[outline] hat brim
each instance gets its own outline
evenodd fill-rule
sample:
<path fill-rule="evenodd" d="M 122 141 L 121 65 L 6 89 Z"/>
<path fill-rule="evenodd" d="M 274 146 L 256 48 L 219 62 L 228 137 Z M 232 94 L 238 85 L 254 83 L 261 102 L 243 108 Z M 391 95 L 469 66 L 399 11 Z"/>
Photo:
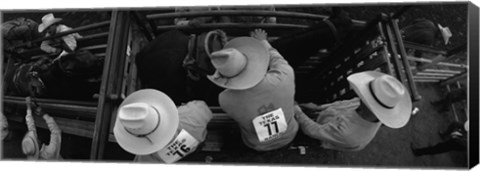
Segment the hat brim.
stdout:
<path fill-rule="evenodd" d="M 39 157 L 39 147 L 38 140 L 36 134 L 32 131 L 30 131 L 25 134 L 24 139 L 26 138 L 31 139 L 34 143 L 34 147 L 35 153 L 32 155 L 27 156 L 27 158 L 36 159 L 40 158 Z"/>
<path fill-rule="evenodd" d="M 116 119 L 114 129 L 114 135 L 119 145 L 125 150 L 133 154 L 142 155 L 150 154 L 158 151 L 165 147 L 175 135 L 179 124 L 179 120 L 178 111 L 173 101 L 165 94 L 159 91 L 152 89 L 144 89 L 135 92 L 128 96 L 121 104 L 119 108 L 125 105 L 133 103 L 147 103 L 157 109 L 160 114 L 160 125 L 156 130 L 147 136 L 152 142 L 150 142 L 147 138 L 135 136 L 127 132 L 120 122 L 119 118 L 117 116 Z"/>
<path fill-rule="evenodd" d="M 225 44 L 224 49 L 229 48 L 234 48 L 244 54 L 247 58 L 247 63 L 245 67 L 241 73 L 234 77 L 230 78 L 216 77 L 216 75 L 219 75 L 218 70 L 212 75 L 207 75 L 207 78 L 217 85 L 224 88 L 237 90 L 241 90 L 250 88 L 258 84 L 265 76 L 267 72 L 269 59 L 269 54 L 265 46 L 256 39 L 249 37 L 240 37 L 231 40 Z"/>
<path fill-rule="evenodd" d="M 377 102 L 369 87 L 369 83 L 375 79 L 385 74 L 373 71 L 367 71 L 350 75 L 347 79 L 354 90 L 359 97 L 362 101 L 376 116 L 383 124 L 389 127 L 394 128 L 399 128 L 405 126 L 409 120 L 410 116 L 411 116 L 412 104 L 409 93 L 406 89 L 405 92 L 402 96 L 400 102 L 394 108 L 390 109 L 384 107 Z"/>
<path fill-rule="evenodd" d="M 449 40 L 451 36 L 451 31 L 447 28 L 449 27 L 444 27 L 439 24 L 436 26 L 438 27 L 440 31 L 445 44 L 445 45 L 448 44 Z"/>
<path fill-rule="evenodd" d="M 47 28 L 53 24 L 57 23 L 63 20 L 61 19 L 63 18 L 55 18 L 46 23 L 41 23 L 38 27 L 38 32 L 42 33 Z"/>

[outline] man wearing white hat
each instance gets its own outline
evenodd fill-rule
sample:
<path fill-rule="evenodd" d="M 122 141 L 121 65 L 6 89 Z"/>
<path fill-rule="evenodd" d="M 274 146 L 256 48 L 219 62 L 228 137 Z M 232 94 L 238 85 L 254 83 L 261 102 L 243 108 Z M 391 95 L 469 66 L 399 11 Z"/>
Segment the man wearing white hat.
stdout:
<path fill-rule="evenodd" d="M 227 88 L 219 96 L 219 102 L 222 109 L 232 118 L 237 122 L 240 127 L 242 139 L 246 146 L 258 151 L 265 151 L 277 149 L 285 146 L 293 140 L 298 130 L 298 124 L 294 118 L 293 110 L 295 89 L 293 69 L 281 55 L 266 41 L 267 33 L 263 30 L 258 29 L 251 33 L 251 37 L 241 37 L 233 39 L 225 44 L 224 49 L 212 53 L 210 58 L 213 65 L 216 69 L 216 73 L 207 76 L 212 82 L 221 87 Z"/>
<path fill-rule="evenodd" d="M 8 124 L 7 118 L 4 116 L 2 112 L 0 112 L 0 127 L 1 131 L 0 136 L 1 134 L 1 139 L 2 141 L 5 140 L 8 135 L 9 135 Z"/>
<path fill-rule="evenodd" d="M 302 112 L 299 106 L 295 106 L 295 117 L 298 121 L 302 131 L 308 136 L 322 141 L 322 148 L 346 151 L 355 151 L 362 150 L 374 137 L 382 124 L 391 128 L 400 128 L 407 124 L 411 114 L 412 104 L 409 93 L 400 81 L 389 75 L 373 71 L 367 71 L 350 75 L 347 79 L 359 98 L 354 98 L 349 100 L 336 102 L 315 107 L 308 108 L 319 111 L 316 121 L 312 120 Z"/>
<path fill-rule="evenodd" d="M 42 118 L 44 119 L 51 133 L 50 136 L 50 140 L 48 145 L 42 144 L 41 149 L 39 146 L 38 138 L 34 121 L 32 114 L 31 105 L 31 98 L 26 96 L 27 112 L 25 117 L 28 130 L 22 141 L 22 152 L 26 155 L 28 159 L 33 160 L 41 159 L 50 160 L 60 160 L 63 158 L 60 156 L 61 142 L 61 131 L 57 125 L 54 119 L 47 114 L 43 114 Z"/>
<path fill-rule="evenodd" d="M 44 52 L 57 54 L 63 52 L 61 53 L 63 54 L 59 56 L 67 55 L 66 54 L 75 50 L 77 45 L 76 40 L 77 39 L 82 37 L 80 34 L 76 33 L 71 33 L 73 34 L 69 34 L 62 37 L 62 49 L 51 46 L 54 42 L 59 41 L 57 40 L 46 40 L 42 42 L 40 47 Z M 42 18 L 42 22 L 38 27 L 38 31 L 41 32 L 46 32 L 46 37 L 54 35 L 58 33 L 68 31 L 73 29 L 63 24 L 58 24 L 63 20 L 60 18 L 55 18 L 53 14 L 51 13 L 50 13 L 45 15 Z"/>
<path fill-rule="evenodd" d="M 152 89 L 143 89 L 130 94 L 122 103 L 119 107 L 114 128 L 114 135 L 119 145 L 128 152 L 136 155 L 134 161 L 141 162 L 153 162 L 172 163 L 177 161 L 191 153 L 197 148 L 199 144 L 205 140 L 207 132 L 206 128 L 208 123 L 212 117 L 212 113 L 204 101 L 191 101 L 177 108 L 172 100 L 165 93 Z"/>

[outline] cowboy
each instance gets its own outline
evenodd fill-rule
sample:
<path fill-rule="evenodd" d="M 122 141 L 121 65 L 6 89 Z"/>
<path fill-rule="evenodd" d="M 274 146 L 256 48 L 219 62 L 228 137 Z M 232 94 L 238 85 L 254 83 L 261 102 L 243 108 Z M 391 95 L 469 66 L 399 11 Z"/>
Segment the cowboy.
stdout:
<path fill-rule="evenodd" d="M 207 132 L 206 127 L 212 117 L 212 113 L 204 101 L 191 101 L 181 106 L 177 109 L 174 102 L 165 94 L 157 90 L 151 89 L 143 89 L 130 94 L 121 104 L 118 110 L 114 128 L 114 133 L 116 140 L 121 147 L 128 152 L 136 155 L 134 161 L 139 162 L 152 162 L 173 163 L 190 154 L 205 140 Z"/>
<path fill-rule="evenodd" d="M 359 97 L 343 101 L 337 101 L 332 103 L 314 107 L 306 107 L 311 110 L 316 110 L 318 115 L 315 122 L 302 112 L 299 106 L 295 106 L 295 116 L 303 132 L 308 136 L 315 139 L 321 140 L 323 148 L 345 151 L 356 151 L 364 149 L 374 137 L 382 124 L 391 128 L 402 128 L 409 120 L 412 107 L 412 103 L 408 92 L 401 82 L 389 75 L 373 71 L 364 72 L 353 74 L 347 77 L 350 85 Z"/>
<path fill-rule="evenodd" d="M 237 122 L 240 127 L 242 139 L 246 146 L 258 151 L 265 151 L 278 149 L 287 145 L 293 140 L 298 130 L 298 124 L 294 118 L 293 110 L 295 89 L 294 78 L 294 72 L 292 68 L 277 50 L 273 48 L 266 39 L 268 34 L 263 30 L 257 29 L 251 32 L 251 37 L 239 37 L 227 42 L 222 50 L 214 52 L 210 55 L 211 61 L 216 70 L 213 75 L 207 75 L 208 79 L 217 85 L 227 89 L 220 93 L 218 98 L 221 107 L 231 118 Z"/>
<path fill-rule="evenodd" d="M 423 19 L 416 19 L 409 25 L 402 28 L 402 35 L 404 40 L 415 43 L 430 46 L 435 46 L 444 43 L 446 46 L 449 42 L 449 40 L 452 36 L 450 29 L 439 24 L 435 25 L 431 20 Z M 436 56 L 432 53 L 419 51 L 420 50 L 415 50 L 411 49 L 408 53 L 418 58 L 433 58 Z M 419 62 L 413 63 L 412 61 L 411 65 L 416 65 L 419 70 L 423 70 L 424 63 Z"/>
<path fill-rule="evenodd" d="M 8 122 L 6 117 L 3 114 L 3 112 L 0 112 L 0 127 L 1 131 L 0 136 L 1 134 L 1 139 L 2 141 L 6 139 L 9 134 L 8 126 Z"/>
<path fill-rule="evenodd" d="M 51 133 L 50 136 L 50 140 L 48 145 L 42 144 L 41 149 L 39 146 L 38 138 L 34 121 L 32 114 L 31 105 L 31 97 L 26 97 L 27 113 L 25 117 L 27 125 L 28 131 L 24 137 L 22 141 L 22 150 L 29 160 L 36 160 L 40 159 L 49 160 L 60 160 L 63 158 L 60 156 L 61 142 L 61 131 L 52 117 L 47 114 L 43 114 L 42 118 L 44 119 Z M 37 114 L 42 114 L 42 112 L 37 110 Z"/>
<path fill-rule="evenodd" d="M 449 40 L 452 35 L 450 29 L 439 24 L 435 25 L 432 21 L 425 19 L 421 18 L 423 19 L 416 19 L 409 25 L 403 28 L 402 27 L 403 36 L 404 40 L 409 41 L 415 43 L 431 46 L 433 46 L 440 42 L 439 39 L 443 39 L 443 42 L 446 46 L 449 42 Z"/>
<path fill-rule="evenodd" d="M 42 42 L 40 47 L 44 52 L 53 54 L 57 54 L 61 53 L 60 57 L 68 53 L 72 52 L 76 49 L 77 45 L 76 39 L 83 37 L 77 33 L 73 33 L 63 36 L 62 37 L 61 41 L 54 39 L 46 40 Z M 53 14 L 49 13 L 42 17 L 42 23 L 38 27 L 39 32 L 46 31 L 45 37 L 49 37 L 58 33 L 68 31 L 73 29 L 61 23 L 62 18 L 55 18 Z M 55 43 L 61 43 L 62 48 L 56 48 L 51 45 Z"/>

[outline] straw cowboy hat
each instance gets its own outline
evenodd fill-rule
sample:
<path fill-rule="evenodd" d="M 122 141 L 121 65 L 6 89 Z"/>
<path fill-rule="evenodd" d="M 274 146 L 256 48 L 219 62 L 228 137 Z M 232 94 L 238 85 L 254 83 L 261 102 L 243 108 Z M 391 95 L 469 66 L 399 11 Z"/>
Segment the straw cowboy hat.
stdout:
<path fill-rule="evenodd" d="M 449 28 L 447 27 L 443 27 L 439 24 L 437 25 L 440 31 L 445 43 L 445 45 L 448 44 L 450 36 L 451 38 L 452 36 L 452 34 Z"/>
<path fill-rule="evenodd" d="M 27 156 L 28 159 L 38 159 L 39 157 L 39 146 L 37 138 L 34 131 L 29 131 L 24 137 L 22 141 L 22 149 L 23 153 Z"/>
<path fill-rule="evenodd" d="M 269 54 L 265 46 L 256 39 L 249 37 L 238 37 L 226 43 L 223 49 L 212 53 L 210 56 L 211 62 L 216 69 L 215 73 L 212 75 L 207 75 L 207 78 L 217 85 L 224 88 L 230 89 L 241 90 L 251 88 L 260 82 L 264 77 L 268 68 L 269 58 Z"/>
<path fill-rule="evenodd" d="M 178 111 L 173 101 L 165 94 L 159 91 L 152 89 L 143 89 L 130 94 L 121 104 L 118 111 L 114 127 L 114 135 L 119 145 L 125 150 L 133 154 L 142 155 L 147 155 L 159 151 L 167 145 L 174 136 L 178 127 L 179 121 Z"/>
<path fill-rule="evenodd" d="M 395 78 L 389 75 L 374 71 L 367 71 L 350 75 L 347 79 L 353 89 L 363 102 L 376 116 L 382 123 L 391 128 L 399 128 L 405 126 L 410 117 L 412 109 L 412 104 L 409 93 L 405 88 L 402 83 Z"/>
<path fill-rule="evenodd" d="M 53 24 L 57 23 L 63 20 L 61 19 L 63 18 L 55 18 L 53 14 L 54 13 L 50 13 L 45 15 L 42 17 L 42 22 L 38 27 L 38 32 L 42 32 L 47 28 Z"/>

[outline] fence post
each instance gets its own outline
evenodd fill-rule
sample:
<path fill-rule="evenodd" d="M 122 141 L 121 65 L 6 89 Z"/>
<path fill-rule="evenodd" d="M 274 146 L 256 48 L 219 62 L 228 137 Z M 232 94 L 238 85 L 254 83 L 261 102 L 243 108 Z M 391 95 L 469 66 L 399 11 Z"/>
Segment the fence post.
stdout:
<path fill-rule="evenodd" d="M 122 11 L 114 10 L 112 13 L 111 22 L 109 30 L 109 34 L 107 44 L 106 56 L 103 70 L 102 83 L 100 89 L 100 94 L 98 104 L 98 109 L 96 115 L 95 126 L 92 143 L 92 147 L 90 156 L 91 160 L 99 160 L 103 158 L 103 154 L 109 137 L 110 127 L 113 114 L 117 106 L 121 100 L 121 92 L 125 59 L 126 55 L 128 35 L 128 31 L 130 27 L 130 17 L 128 11 Z"/>
<path fill-rule="evenodd" d="M 403 68 L 408 82 L 413 101 L 417 101 L 421 99 L 421 97 L 418 93 L 415 83 L 412 77 L 412 73 L 410 69 L 410 67 L 405 50 L 405 49 L 402 38 L 399 28 L 398 23 L 398 19 L 390 19 L 390 23 L 393 27 L 394 35 L 397 41 L 396 43 L 397 43 L 400 53 L 403 64 Z"/>

